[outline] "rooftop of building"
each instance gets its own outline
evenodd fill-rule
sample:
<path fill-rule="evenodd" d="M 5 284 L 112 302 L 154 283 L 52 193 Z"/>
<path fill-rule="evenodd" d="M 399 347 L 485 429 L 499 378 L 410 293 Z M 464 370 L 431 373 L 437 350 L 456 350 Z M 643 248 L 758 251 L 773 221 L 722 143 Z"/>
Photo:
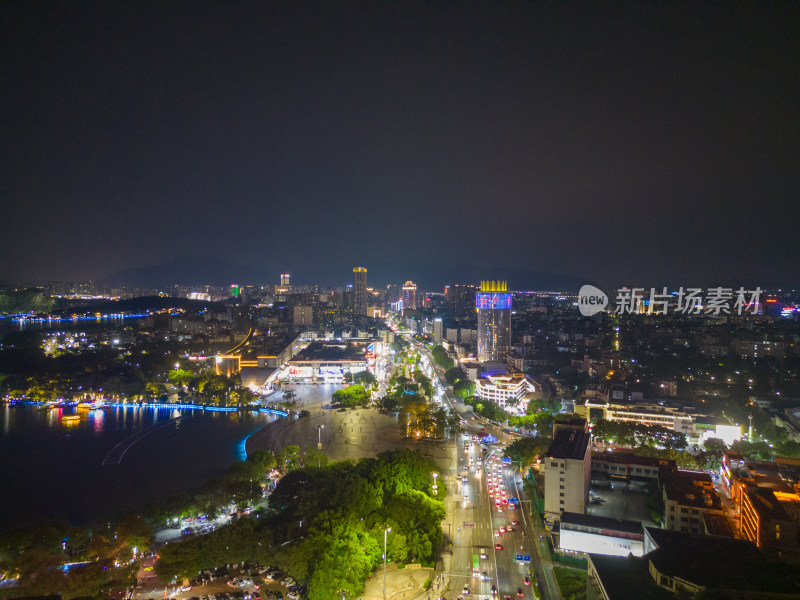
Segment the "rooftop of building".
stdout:
<path fill-rule="evenodd" d="M 643 533 L 643 527 L 641 522 L 618 519 L 608 517 L 588 515 L 579 513 L 569 512 L 562 512 L 560 523 L 561 528 L 573 526 L 578 526 L 587 528 L 642 535 Z"/>
<path fill-rule="evenodd" d="M 609 600 L 627 600 L 631 598 L 645 598 L 655 600 L 674 600 L 674 595 L 658 586 L 653 580 L 648 571 L 649 562 L 645 558 L 627 557 L 619 557 L 595 554 L 590 554 L 589 558 L 595 571 L 596 571 Z"/>
<path fill-rule="evenodd" d="M 663 471 L 659 474 L 667 499 L 677 502 L 679 505 L 705 509 L 721 510 L 722 506 L 721 500 L 714 488 L 713 482 L 709 474 L 701 472 L 676 470 L 672 471 Z"/>
<path fill-rule="evenodd" d="M 734 538 L 734 533 L 728 518 L 722 514 L 708 513 L 703 513 L 702 516 L 708 534 L 721 537 Z"/>
<path fill-rule="evenodd" d="M 800 490 L 800 464 L 794 464 L 799 461 L 791 459 L 778 459 L 774 462 L 769 461 L 747 460 L 740 454 L 733 452 L 726 452 L 729 466 L 736 477 L 751 480 L 758 486 L 771 489 L 777 492 L 792 493 Z"/>
<path fill-rule="evenodd" d="M 506 374 L 480 376 L 476 382 L 485 385 L 490 384 L 499 387 L 516 387 L 525 383 L 528 378 L 522 373 L 513 371 Z"/>
<path fill-rule="evenodd" d="M 794 493 L 776 492 L 769 488 L 752 484 L 747 484 L 744 492 L 748 497 L 760 515 L 770 521 L 789 521 L 797 518 L 796 516 L 800 511 L 800 497 Z"/>
<path fill-rule="evenodd" d="M 646 527 L 646 533 L 659 547 L 645 556 L 659 572 L 674 577 L 678 577 L 710 590 L 730 590 L 787 593 L 800 593 L 800 574 L 796 566 L 787 563 L 771 561 L 754 545 L 746 540 L 691 534 L 671 530 Z M 726 597 L 722 594 L 709 597 Z"/>
<path fill-rule="evenodd" d="M 672 459 L 642 456 L 629 452 L 613 451 L 615 452 L 592 452 L 592 461 L 600 461 L 618 464 L 637 465 L 653 467 L 666 468 L 672 470 L 676 468 L 676 462 Z"/>
<path fill-rule="evenodd" d="M 549 458 L 583 460 L 590 442 L 591 433 L 585 431 L 569 428 L 557 429 L 548 449 L 546 456 Z"/>
<path fill-rule="evenodd" d="M 365 346 L 365 342 L 347 343 L 324 343 L 317 341 L 310 344 L 290 360 L 290 362 L 315 361 L 364 361 Z"/>

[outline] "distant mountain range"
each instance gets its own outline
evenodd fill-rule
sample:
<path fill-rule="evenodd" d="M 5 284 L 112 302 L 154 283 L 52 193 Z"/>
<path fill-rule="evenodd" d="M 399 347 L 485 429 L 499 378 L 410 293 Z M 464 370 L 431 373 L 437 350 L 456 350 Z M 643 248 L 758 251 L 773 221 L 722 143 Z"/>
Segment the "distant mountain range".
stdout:
<path fill-rule="evenodd" d="M 586 280 L 578 277 L 541 271 L 502 267 L 480 267 L 465 265 L 450 266 L 416 262 L 401 263 L 397 262 L 373 264 L 366 262 L 361 265 L 368 268 L 368 282 L 370 286 L 401 285 L 408 280 L 413 280 L 421 291 L 443 291 L 445 285 L 461 283 L 476 284 L 483 280 L 506 280 L 510 290 L 552 290 L 576 292 Z M 103 278 L 100 283 L 111 286 L 123 285 L 151 289 L 173 285 L 198 286 L 207 285 L 226 286 L 232 283 L 262 285 L 269 283 L 278 283 L 281 270 L 267 265 L 256 267 L 238 265 L 218 257 L 185 257 L 150 266 L 125 269 Z M 319 284 L 321 288 L 343 286 L 352 283 L 352 265 L 334 269 L 322 269 L 318 265 L 307 269 L 288 269 L 292 274 L 292 282 L 299 284 Z"/>
<path fill-rule="evenodd" d="M 264 268 L 253 268 L 234 264 L 224 259 L 213 257 L 184 257 L 151 266 L 129 268 L 109 275 L 100 280 L 101 284 L 112 286 L 127 286 L 153 289 L 172 285 L 199 286 L 207 285 L 226 286 L 235 283 L 254 283 L 263 284 L 269 281 L 276 281 L 279 275 L 270 273 Z"/>

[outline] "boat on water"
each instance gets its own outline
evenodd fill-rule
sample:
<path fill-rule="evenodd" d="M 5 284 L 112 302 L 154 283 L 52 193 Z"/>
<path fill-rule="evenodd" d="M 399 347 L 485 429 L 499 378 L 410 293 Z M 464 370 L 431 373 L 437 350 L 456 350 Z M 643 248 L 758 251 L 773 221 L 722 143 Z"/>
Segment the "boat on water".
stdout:
<path fill-rule="evenodd" d="M 61 417 L 61 421 L 68 424 L 73 423 L 78 423 L 81 419 L 80 415 L 76 414 L 71 414 L 73 415 L 65 415 Z"/>

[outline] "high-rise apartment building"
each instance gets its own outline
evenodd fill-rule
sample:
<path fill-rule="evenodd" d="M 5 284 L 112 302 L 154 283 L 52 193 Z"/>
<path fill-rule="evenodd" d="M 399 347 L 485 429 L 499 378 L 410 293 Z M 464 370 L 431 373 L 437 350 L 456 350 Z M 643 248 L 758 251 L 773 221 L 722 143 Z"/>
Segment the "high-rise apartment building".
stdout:
<path fill-rule="evenodd" d="M 455 318 L 461 318 L 475 315 L 475 293 L 479 291 L 479 287 L 468 284 L 455 284 L 446 287 L 446 295 L 451 316 Z"/>
<path fill-rule="evenodd" d="M 276 289 L 276 294 L 286 294 L 291 293 L 290 274 L 288 273 L 281 273 L 280 276 L 280 285 Z"/>
<path fill-rule="evenodd" d="M 404 309 L 416 309 L 417 305 L 416 296 L 417 298 L 417 286 L 411 280 L 406 281 L 402 289 L 402 293 L 401 300 L 402 300 Z"/>
<path fill-rule="evenodd" d="M 297 305 L 293 307 L 293 323 L 295 327 L 311 327 L 314 323 L 314 311 L 313 306 L 307 305 Z"/>
<path fill-rule="evenodd" d="M 555 422 L 553 437 L 539 470 L 544 470 L 545 493 L 544 502 L 544 509 L 546 516 L 554 520 L 559 520 L 562 512 L 584 514 L 591 480 L 591 449 L 590 445 L 591 435 L 586 421 L 580 418 L 569 422 Z"/>
<path fill-rule="evenodd" d="M 353 310 L 355 315 L 367 315 L 367 269 L 362 267 L 353 267 Z"/>
<path fill-rule="evenodd" d="M 503 281 L 482 281 L 480 291 L 475 294 L 475 306 L 478 314 L 477 343 L 477 357 L 479 361 L 505 361 L 507 355 L 511 349 L 511 328 L 512 294 L 507 291 L 507 283 Z"/>

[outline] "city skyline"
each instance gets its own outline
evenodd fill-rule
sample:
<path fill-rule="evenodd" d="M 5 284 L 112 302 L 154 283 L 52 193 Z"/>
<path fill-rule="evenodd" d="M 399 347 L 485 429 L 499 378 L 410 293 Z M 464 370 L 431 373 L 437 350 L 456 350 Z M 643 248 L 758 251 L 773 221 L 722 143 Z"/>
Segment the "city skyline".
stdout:
<path fill-rule="evenodd" d="M 2 84 L 7 93 L 0 112 L 7 152 L 0 168 L 5 211 L 0 281 L 97 280 L 126 269 L 166 263 L 184 256 L 213 256 L 247 268 L 304 273 L 313 281 L 349 264 L 400 262 L 542 271 L 595 281 L 764 280 L 784 285 L 796 283 L 798 192 L 800 64 L 795 42 L 800 16 L 797 4 L 653 5 L 384 5 L 368 7 L 270 4 L 226 7 L 224 19 L 213 6 L 56 6 L 21 3 L 2 5 Z"/>

